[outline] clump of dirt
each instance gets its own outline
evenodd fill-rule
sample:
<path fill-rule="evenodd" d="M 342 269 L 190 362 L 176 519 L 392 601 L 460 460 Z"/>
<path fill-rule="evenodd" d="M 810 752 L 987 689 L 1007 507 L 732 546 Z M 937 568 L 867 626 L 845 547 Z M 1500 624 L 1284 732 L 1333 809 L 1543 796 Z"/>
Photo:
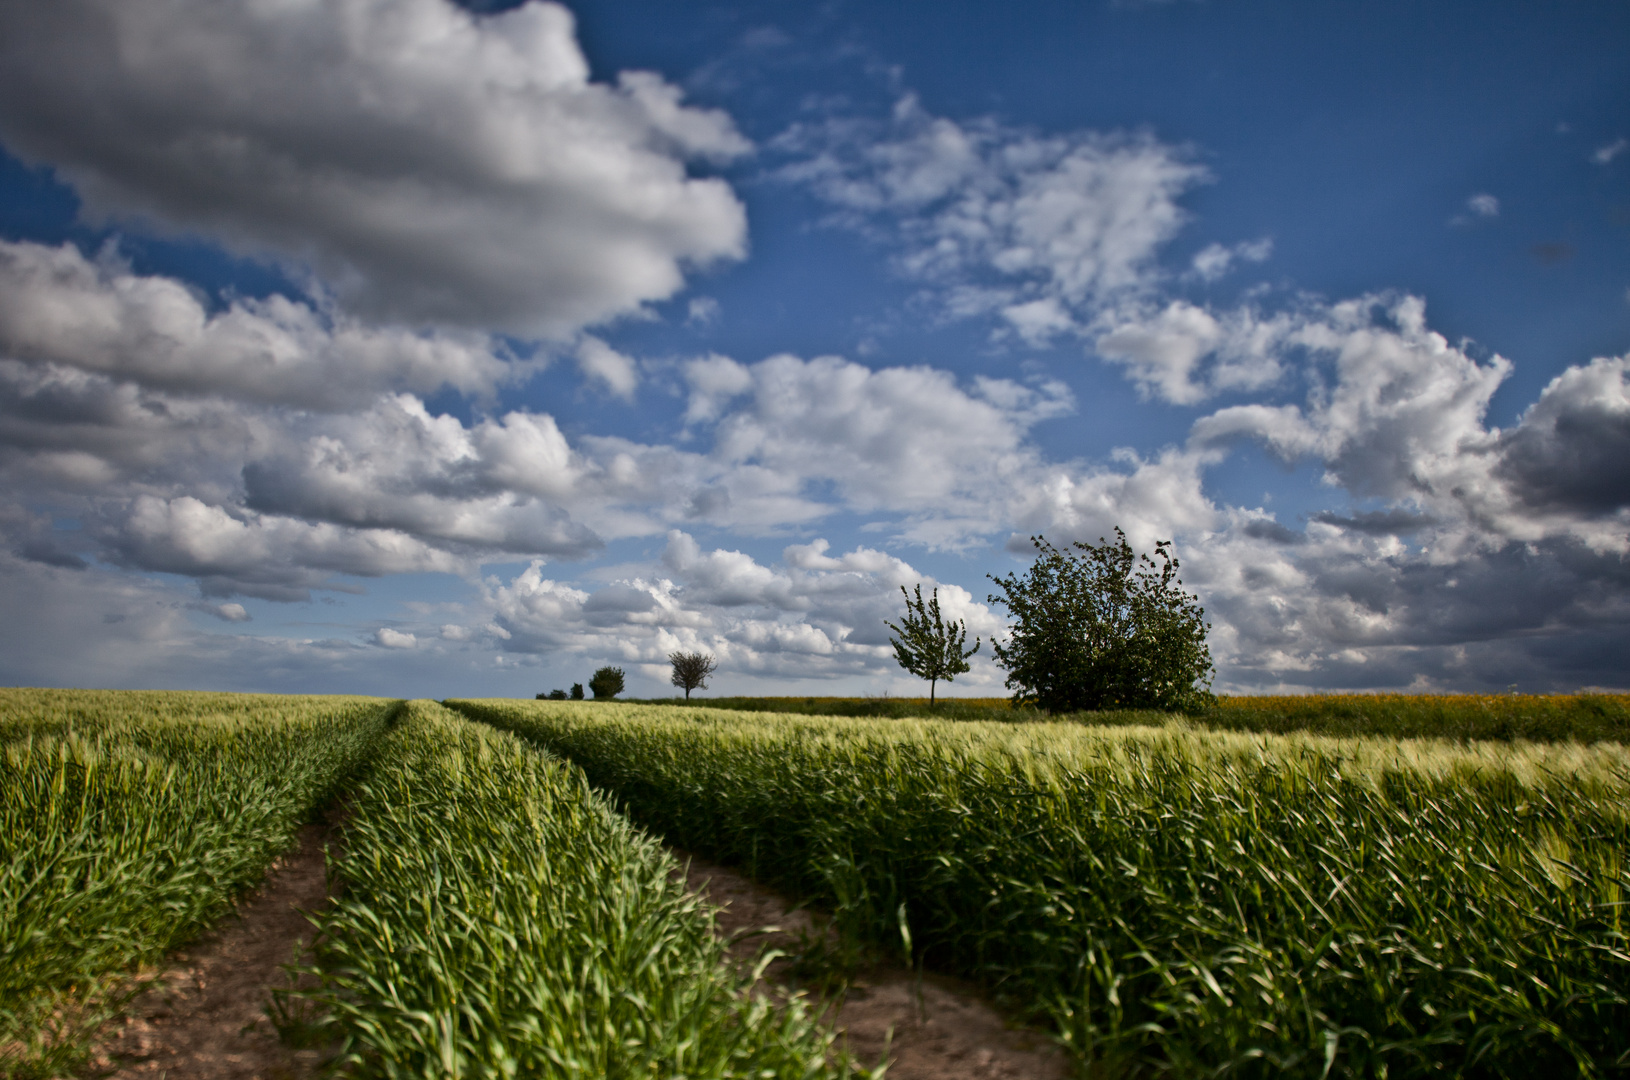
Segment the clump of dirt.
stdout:
<path fill-rule="evenodd" d="M 1039 1033 L 1010 1026 L 975 986 L 962 980 L 885 965 L 868 967 L 851 979 L 835 1010 L 834 1025 L 856 1061 L 871 1066 L 888 1053 L 888 1080 L 1065 1080 L 1071 1072 L 1063 1050 Z M 718 907 L 714 925 L 739 961 L 751 961 L 765 946 L 795 952 L 821 932 L 807 911 L 798 910 L 782 895 L 728 868 L 679 853 L 688 888 Z M 766 977 L 784 987 L 791 977 L 790 964 L 783 959 L 771 965 Z M 763 927 L 777 927 L 774 933 L 756 933 Z"/>
<path fill-rule="evenodd" d="M 116 1032 L 99 1049 L 92 1074 L 104 1078 L 163 1078 L 167 1080 L 300 1080 L 316 1076 L 333 1053 L 332 1048 L 294 1049 L 283 1044 L 265 1012 L 273 989 L 289 985 L 281 966 L 296 958 L 307 964 L 314 929 L 301 910 L 318 910 L 328 903 L 323 845 L 326 828 L 314 825 L 303 828 L 298 847 L 274 865 L 261 889 L 240 902 L 235 916 L 228 916 L 212 932 L 168 958 L 166 968 L 145 975 L 153 985 L 131 1003 Z"/>

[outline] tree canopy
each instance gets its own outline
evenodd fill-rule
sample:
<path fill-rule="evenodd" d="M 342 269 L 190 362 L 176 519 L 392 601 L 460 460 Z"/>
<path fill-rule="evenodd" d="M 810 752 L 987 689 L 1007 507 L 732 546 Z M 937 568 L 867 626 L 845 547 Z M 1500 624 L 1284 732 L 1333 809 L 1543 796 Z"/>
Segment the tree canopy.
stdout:
<path fill-rule="evenodd" d="M 590 691 L 595 699 L 610 699 L 623 690 L 625 683 L 625 674 L 623 669 L 607 665 L 597 669 L 591 677 L 588 686 Z"/>
<path fill-rule="evenodd" d="M 706 679 L 716 671 L 716 662 L 712 656 L 704 653 L 675 651 L 668 658 L 672 666 L 671 684 L 682 689 L 688 702 L 692 689 L 706 688 Z"/>
<path fill-rule="evenodd" d="M 1001 591 L 988 601 L 1006 606 L 1015 622 L 1007 643 L 992 642 L 997 659 L 1008 671 L 1007 683 L 1016 704 L 1036 705 L 1051 712 L 1144 707 L 1172 711 L 1197 708 L 1211 700 L 1209 688 L 1214 668 L 1206 641 L 1208 629 L 1198 597 L 1183 590 L 1170 540 L 1156 543 L 1154 557 L 1135 553 L 1118 527 L 1116 542 L 1074 543 L 1075 552 L 1057 549 L 1040 536 L 1032 538 L 1038 558 L 1024 576 L 989 577 Z"/>
<path fill-rule="evenodd" d="M 936 683 L 941 679 L 951 683 L 955 675 L 970 670 L 967 658 L 977 652 L 981 643 L 977 637 L 974 648 L 964 650 L 966 627 L 962 620 L 944 623 L 935 588 L 925 605 L 918 583 L 914 597 L 901 586 L 901 591 L 906 600 L 906 613 L 899 625 L 885 620 L 885 625 L 900 637 L 890 637 L 899 665 L 913 675 L 930 680 L 930 706 L 934 704 Z"/>

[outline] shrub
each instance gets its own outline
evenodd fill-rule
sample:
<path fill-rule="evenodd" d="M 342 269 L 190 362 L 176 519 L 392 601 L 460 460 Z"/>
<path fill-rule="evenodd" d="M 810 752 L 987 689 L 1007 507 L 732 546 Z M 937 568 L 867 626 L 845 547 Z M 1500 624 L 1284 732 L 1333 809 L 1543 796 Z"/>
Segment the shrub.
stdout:
<path fill-rule="evenodd" d="M 592 676 L 588 685 L 590 691 L 596 700 L 613 698 L 625 688 L 625 674 L 623 669 L 607 665 L 600 668 Z"/>
<path fill-rule="evenodd" d="M 989 576 L 1003 592 L 987 599 L 1007 607 L 1016 621 L 1007 644 L 994 644 L 995 657 L 1008 671 L 1007 683 L 1016 705 L 1036 705 L 1052 713 L 1088 710 L 1152 708 L 1172 711 L 1204 708 L 1213 700 L 1208 688 L 1214 668 L 1205 639 L 1208 628 L 1195 595 L 1184 592 L 1170 541 L 1156 542 L 1155 559 L 1134 552 L 1118 527 L 1116 542 L 1074 543 L 1080 554 L 1058 550 L 1039 536 L 1032 539 L 1039 557 L 1023 578 Z"/>

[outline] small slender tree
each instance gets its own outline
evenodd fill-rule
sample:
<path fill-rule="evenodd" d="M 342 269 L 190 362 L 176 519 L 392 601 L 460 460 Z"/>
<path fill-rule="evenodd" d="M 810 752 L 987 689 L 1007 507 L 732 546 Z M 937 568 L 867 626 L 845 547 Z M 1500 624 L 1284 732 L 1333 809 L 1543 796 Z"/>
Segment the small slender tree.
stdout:
<path fill-rule="evenodd" d="M 596 670 L 589 682 L 589 689 L 595 699 L 612 699 L 624 689 L 625 674 L 623 669 L 607 665 Z"/>
<path fill-rule="evenodd" d="M 583 684 L 579 683 L 574 683 L 571 688 L 570 695 L 570 700 L 583 700 L 585 696 Z"/>
<path fill-rule="evenodd" d="M 689 653 L 676 651 L 670 654 L 668 658 L 672 666 L 671 684 L 683 689 L 688 702 L 692 689 L 706 688 L 706 679 L 716 671 L 716 662 L 711 655 L 698 652 Z"/>
<path fill-rule="evenodd" d="M 934 705 L 937 680 L 953 681 L 955 675 L 970 670 L 967 658 L 978 652 L 981 642 L 977 637 L 974 648 L 964 650 L 966 627 L 962 619 L 947 623 L 943 620 L 935 588 L 925 605 L 918 583 L 914 597 L 901 586 L 901 591 L 906 600 L 906 614 L 899 625 L 885 620 L 885 625 L 900 637 L 890 637 L 899 665 L 913 675 L 930 681 L 930 707 Z"/>

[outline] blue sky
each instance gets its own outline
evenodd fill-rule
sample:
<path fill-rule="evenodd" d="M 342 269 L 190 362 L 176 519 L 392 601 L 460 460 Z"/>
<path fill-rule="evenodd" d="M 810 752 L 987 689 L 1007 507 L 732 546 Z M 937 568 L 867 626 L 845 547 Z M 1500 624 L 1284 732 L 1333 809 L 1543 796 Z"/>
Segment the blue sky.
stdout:
<path fill-rule="evenodd" d="M 1141 548 L 1171 537 L 1212 622 L 1220 690 L 1554 690 L 1628 685 L 1630 521 L 1630 11 L 1609 4 L 1299 3 L 487 4 L 477 11 L 442 0 L 330 0 L 237 7 L 190 0 L 0 3 L 0 585 L 9 619 L 0 679 L 15 684 L 526 695 L 623 665 L 635 694 L 665 694 L 667 652 L 703 648 L 719 657 L 716 693 L 916 693 L 892 662 L 881 620 L 899 615 L 899 586 L 925 582 L 984 639 L 1004 630 L 986 575 L 1023 569 L 1029 536 L 1091 541 L 1120 525 Z M 997 695 L 1003 674 L 985 660 L 949 690 Z"/>

